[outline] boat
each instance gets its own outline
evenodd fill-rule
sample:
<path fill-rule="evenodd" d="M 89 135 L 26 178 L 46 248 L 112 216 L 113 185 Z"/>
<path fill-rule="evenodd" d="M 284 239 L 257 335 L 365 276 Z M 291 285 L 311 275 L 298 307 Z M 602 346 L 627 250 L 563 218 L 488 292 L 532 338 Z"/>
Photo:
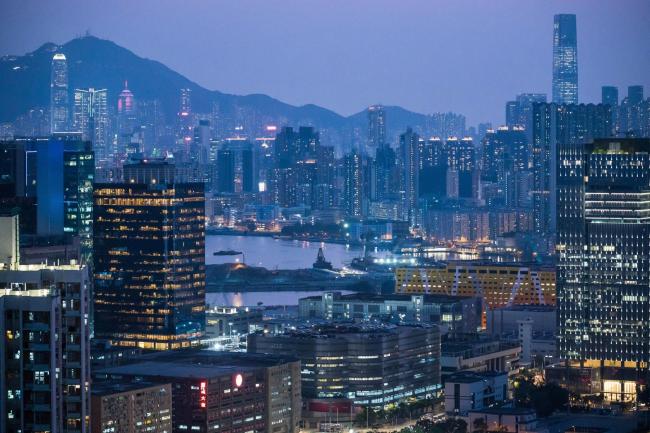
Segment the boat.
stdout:
<path fill-rule="evenodd" d="M 219 250 L 221 251 L 216 251 L 212 254 L 215 256 L 228 256 L 239 255 L 244 254 L 240 251 L 230 250 Z"/>

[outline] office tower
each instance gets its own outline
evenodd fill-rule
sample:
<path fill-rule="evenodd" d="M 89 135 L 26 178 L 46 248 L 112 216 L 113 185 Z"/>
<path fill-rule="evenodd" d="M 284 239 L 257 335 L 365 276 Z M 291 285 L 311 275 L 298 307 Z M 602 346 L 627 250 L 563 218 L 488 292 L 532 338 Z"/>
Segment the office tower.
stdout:
<path fill-rule="evenodd" d="M 647 198 L 650 194 L 650 139 L 598 139 L 588 144 L 560 143 L 558 152 L 557 165 L 558 201 L 557 209 L 558 229 L 557 249 L 559 256 L 557 275 L 558 310 L 558 347 L 560 356 L 573 365 L 596 368 L 601 380 L 599 390 L 607 401 L 630 401 L 635 399 L 638 383 L 647 383 L 648 363 L 650 359 L 650 340 L 647 323 L 650 292 L 650 207 Z"/>
<path fill-rule="evenodd" d="M 217 191 L 228 193 L 249 193 L 254 192 L 257 186 L 255 172 L 255 164 L 252 145 L 246 138 L 231 138 L 225 140 L 217 152 Z"/>
<path fill-rule="evenodd" d="M 307 411 L 303 413 L 303 419 L 310 423 L 330 406 L 322 403 L 332 402 L 341 408 L 339 415 L 341 420 L 349 421 L 350 414 L 359 406 L 377 408 L 409 398 L 422 399 L 436 395 L 441 388 L 440 377 L 440 333 L 437 326 L 423 324 L 411 326 L 403 326 L 360 323 L 318 325 L 277 335 L 260 332 L 248 336 L 248 352 L 296 357 L 302 361 L 302 395 Z"/>
<path fill-rule="evenodd" d="M 558 146 L 584 143 L 597 138 L 609 137 L 612 133 L 611 120 L 611 108 L 606 105 L 583 104 L 575 105 L 535 104 L 534 109 L 532 157 L 534 180 L 533 202 L 535 231 L 539 233 L 554 234 L 556 229 L 555 207 L 556 201 L 556 166 Z"/>
<path fill-rule="evenodd" d="M 123 183 L 95 184 L 94 221 L 95 338 L 107 340 L 114 345 L 160 350 L 173 349 L 197 344 L 204 331 L 205 287 L 205 260 L 204 243 L 205 239 L 204 192 L 202 183 L 189 183 L 177 178 L 174 165 L 162 160 L 144 160 L 124 165 L 124 179 Z"/>
<path fill-rule="evenodd" d="M 189 155 L 190 149 L 190 145 L 192 138 L 192 133 L 193 123 L 191 101 L 191 89 L 187 88 L 180 88 L 180 100 L 178 116 L 178 136 L 183 142 L 185 152 Z"/>
<path fill-rule="evenodd" d="M 108 104 L 107 89 L 100 89 L 89 88 L 87 89 L 75 89 L 74 98 L 73 125 L 74 130 L 82 133 L 82 140 L 91 141 L 97 163 L 101 167 L 105 166 L 109 153 L 109 125 Z"/>
<path fill-rule="evenodd" d="M 91 264 L 93 247 L 93 186 L 95 170 L 95 160 L 91 142 L 78 140 L 72 137 L 54 137 L 51 141 L 60 139 L 63 143 L 63 234 L 79 237 L 80 247 L 80 259 L 82 264 Z"/>
<path fill-rule="evenodd" d="M 468 199 L 474 197 L 475 187 L 476 150 L 474 147 L 472 139 L 467 137 L 460 139 L 451 136 L 446 143 L 448 172 L 456 173 L 449 178 L 457 181 L 458 198 L 464 198 Z"/>
<path fill-rule="evenodd" d="M 559 14 L 554 16 L 553 49 L 553 88 L 552 90 L 553 102 L 557 104 L 578 104 L 578 69 L 577 46 L 576 16 L 572 14 Z"/>
<path fill-rule="evenodd" d="M 8 142 L 0 142 L 0 173 L 2 180 L 0 184 L 0 201 L 5 212 L 14 209 L 21 215 L 23 233 L 58 240 L 72 236 L 80 236 L 84 247 L 84 264 L 91 250 L 92 216 L 92 186 L 94 175 L 94 157 L 90 141 L 81 141 L 81 133 L 57 133 L 48 138 L 23 138 Z"/>
<path fill-rule="evenodd" d="M 68 130 L 68 123 L 69 119 L 68 112 L 68 69 L 65 54 L 58 53 L 53 56 L 51 64 L 50 99 L 50 130 L 52 133 L 57 132 L 64 132 Z"/>
<path fill-rule="evenodd" d="M 144 151 L 145 155 L 150 155 L 156 157 L 162 156 L 165 150 L 172 150 L 161 147 L 160 138 L 166 134 L 165 120 L 161 102 L 156 99 L 152 100 L 138 101 L 138 116 L 144 132 Z"/>
<path fill-rule="evenodd" d="M 88 291 L 90 283 L 86 268 L 75 264 L 54 266 L 42 265 L 21 265 L 16 258 L 3 258 L 4 264 L 0 265 L 0 331 L 3 337 L 3 343 L 0 347 L 0 369 L 3 378 L 0 382 L 0 391 L 3 396 L 0 400 L 0 430 L 4 432 L 37 431 L 80 433 L 87 432 L 90 414 L 89 391 L 90 382 L 89 367 Z M 3 233 L 8 228 L 3 226 Z"/>
<path fill-rule="evenodd" d="M 368 108 L 368 140 L 367 153 L 374 157 L 378 149 L 388 144 L 386 138 L 386 120 L 384 107 L 381 105 L 373 105 Z"/>
<path fill-rule="evenodd" d="M 343 169 L 344 173 L 343 178 L 343 204 L 345 208 L 346 215 L 356 217 L 364 216 L 363 178 L 363 158 L 361 154 L 358 150 L 354 149 L 343 158 Z"/>
<path fill-rule="evenodd" d="M 125 158 L 127 148 L 130 143 L 133 131 L 137 124 L 137 115 L 136 102 L 133 94 L 128 88 L 128 82 L 125 81 L 124 88 L 119 95 L 117 103 L 117 148 L 112 150 L 111 156 L 119 162 Z"/>
<path fill-rule="evenodd" d="M 197 126 L 194 127 L 194 132 L 190 155 L 190 159 L 194 162 L 200 165 L 205 165 L 208 161 L 208 157 L 210 142 L 210 121 L 208 120 L 202 119 Z"/>
<path fill-rule="evenodd" d="M 409 127 L 406 132 L 400 135 L 400 156 L 401 172 L 400 177 L 401 189 L 403 196 L 404 207 L 408 220 L 411 225 L 415 225 L 417 220 L 419 192 L 419 171 L 420 166 L 419 157 L 419 136 Z"/>

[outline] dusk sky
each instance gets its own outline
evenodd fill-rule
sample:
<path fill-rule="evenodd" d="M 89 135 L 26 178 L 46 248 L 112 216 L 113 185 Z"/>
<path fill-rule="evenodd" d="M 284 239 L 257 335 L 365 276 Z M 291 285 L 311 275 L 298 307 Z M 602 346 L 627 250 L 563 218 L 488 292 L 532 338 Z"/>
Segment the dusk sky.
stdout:
<path fill-rule="evenodd" d="M 87 31 L 96 36 L 112 40 L 142 56 L 157 60 L 207 88 L 235 94 L 264 93 L 292 104 L 315 103 L 349 116 L 372 103 L 398 105 L 419 112 L 455 111 L 467 115 L 469 125 L 483 121 L 504 122 L 504 102 L 522 92 L 551 92 L 553 15 L 557 13 L 577 13 L 580 102 L 599 102 L 601 85 L 618 85 L 622 99 L 628 85 L 643 84 L 650 94 L 650 0 L 601 1 L 597 0 L 545 1 L 500 0 L 496 1 L 353 0 L 237 1 L 30 1 L 3 0 L 0 9 L 0 54 L 24 54 L 47 42 L 63 43 Z"/>

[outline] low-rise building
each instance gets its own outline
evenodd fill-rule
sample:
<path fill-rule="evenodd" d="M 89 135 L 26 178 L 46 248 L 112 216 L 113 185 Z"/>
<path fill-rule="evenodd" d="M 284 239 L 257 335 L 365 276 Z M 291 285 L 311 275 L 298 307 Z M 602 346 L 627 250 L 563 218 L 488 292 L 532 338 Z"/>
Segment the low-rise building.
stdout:
<path fill-rule="evenodd" d="M 92 389 L 91 404 L 92 415 L 91 422 L 91 433 L 105 433 L 109 432 L 122 433 L 170 433 L 172 429 L 172 389 L 170 383 L 149 383 L 145 382 L 123 383 L 104 382 L 95 384 Z"/>
<path fill-rule="evenodd" d="M 466 416 L 470 410 L 478 410 L 488 408 L 506 401 L 508 397 L 508 375 L 504 372 L 482 372 L 463 371 L 452 374 L 446 378 L 444 391 L 445 397 L 445 409 L 448 414 L 454 416 Z"/>
<path fill-rule="evenodd" d="M 479 410 L 469 411 L 468 425 L 472 431 L 504 432 L 505 433 L 548 433 L 548 429 L 541 425 L 534 410 L 523 408 L 490 408 Z"/>
<path fill-rule="evenodd" d="M 140 380 L 158 383 L 170 383 L 172 387 L 172 417 L 174 433 L 205 433 L 215 431 L 235 431 L 240 432 L 255 431 L 267 433 L 292 433 L 298 430 L 301 417 L 300 362 L 294 358 L 283 354 L 278 356 L 219 352 L 203 350 L 181 350 L 144 355 L 139 362 L 106 369 L 93 373 L 96 381 L 116 381 L 129 383 Z"/>
<path fill-rule="evenodd" d="M 462 333 L 475 333 L 481 326 L 482 303 L 479 297 L 456 297 L 445 295 L 416 295 L 394 294 L 380 295 L 365 293 L 341 294 L 341 292 L 327 292 L 320 295 L 306 297 L 299 300 L 300 317 L 305 319 L 320 318 L 330 320 L 353 320 L 357 321 L 382 320 L 394 323 L 409 323 L 416 322 L 438 324 L 444 326 L 451 334 Z"/>
<path fill-rule="evenodd" d="M 478 339 L 474 340 L 466 339 L 468 340 L 452 340 L 443 342 L 441 350 L 441 371 L 443 382 L 453 373 L 466 370 L 477 372 L 496 371 L 510 373 L 514 371 L 518 365 L 521 347 L 517 344 L 493 340 Z"/>
<path fill-rule="evenodd" d="M 206 310 L 206 326 L 205 339 L 227 336 L 240 335 L 246 335 L 256 330 L 263 322 L 263 311 L 260 309 L 254 309 L 247 307 L 214 307 Z"/>
<path fill-rule="evenodd" d="M 487 312 L 487 332 L 495 337 L 517 333 L 521 321 L 526 320 L 531 322 L 533 327 L 533 332 L 551 333 L 555 333 L 557 325 L 556 307 L 550 305 L 511 305 L 513 306 L 492 309 Z"/>

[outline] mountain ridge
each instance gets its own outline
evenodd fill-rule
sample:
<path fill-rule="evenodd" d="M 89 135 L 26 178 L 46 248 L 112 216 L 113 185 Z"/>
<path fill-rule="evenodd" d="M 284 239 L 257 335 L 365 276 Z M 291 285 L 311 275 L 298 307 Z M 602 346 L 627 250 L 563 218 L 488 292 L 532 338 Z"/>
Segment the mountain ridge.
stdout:
<path fill-rule="evenodd" d="M 35 50 L 22 56 L 8 55 L 0 58 L 0 94 L 6 95 L 0 102 L 0 122 L 10 122 L 34 107 L 47 107 L 49 103 L 49 81 L 51 57 L 57 51 L 66 55 L 69 69 L 69 89 L 94 87 L 108 89 L 110 105 L 115 103 L 125 81 L 138 100 L 159 99 L 168 122 L 174 118 L 179 104 L 179 89 L 186 87 L 192 89 L 192 107 L 194 112 L 210 113 L 214 103 L 218 105 L 220 114 L 232 117 L 240 116 L 242 112 L 255 119 L 259 123 L 275 123 L 281 125 L 311 125 L 321 129 L 328 129 L 344 135 L 355 128 L 366 128 L 365 109 L 349 116 L 344 116 L 316 104 L 292 105 L 262 93 L 238 95 L 207 89 L 158 61 L 139 56 L 131 51 L 111 41 L 91 36 L 83 36 L 69 41 L 62 45 L 46 42 Z M 408 125 L 417 126 L 425 123 L 428 116 L 407 110 L 398 106 L 385 106 L 390 132 L 402 130 Z"/>

